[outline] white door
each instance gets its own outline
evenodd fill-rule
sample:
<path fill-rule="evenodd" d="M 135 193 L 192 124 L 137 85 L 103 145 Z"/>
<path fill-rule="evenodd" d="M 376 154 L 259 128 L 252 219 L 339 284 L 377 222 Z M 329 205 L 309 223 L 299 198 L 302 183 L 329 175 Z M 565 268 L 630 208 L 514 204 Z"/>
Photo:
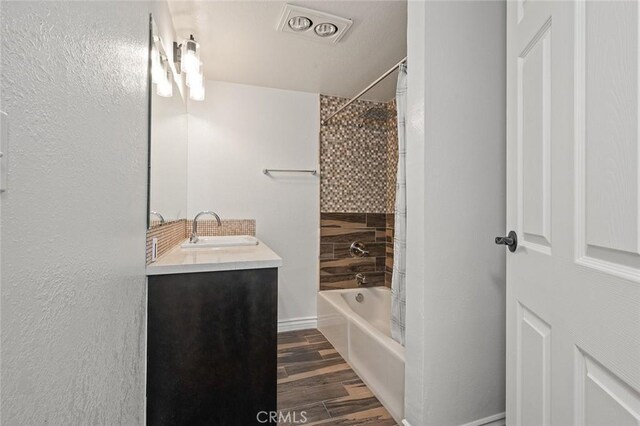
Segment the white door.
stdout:
<path fill-rule="evenodd" d="M 507 425 L 588 425 L 607 426 L 640 425 L 640 81 L 640 8 L 637 2 L 586 2 L 521 0 L 508 2 L 507 23 L 507 128 L 508 230 L 516 230 L 519 242 L 515 253 L 507 252 Z"/>

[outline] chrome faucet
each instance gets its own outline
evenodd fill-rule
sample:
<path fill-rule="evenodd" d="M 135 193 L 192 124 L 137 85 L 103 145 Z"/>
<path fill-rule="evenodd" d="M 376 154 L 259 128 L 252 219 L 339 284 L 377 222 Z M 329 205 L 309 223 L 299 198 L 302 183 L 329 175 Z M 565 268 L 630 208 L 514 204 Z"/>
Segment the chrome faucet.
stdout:
<path fill-rule="evenodd" d="M 202 211 L 197 214 L 193 219 L 192 232 L 190 236 L 189 242 L 192 243 L 197 243 L 199 238 L 198 239 L 197 230 L 197 223 L 198 218 L 202 215 L 207 214 L 214 216 L 216 218 L 218 226 L 221 226 L 221 221 L 219 215 L 212 211 Z"/>
<path fill-rule="evenodd" d="M 359 273 L 355 275 L 355 277 L 357 284 L 358 287 L 363 287 L 367 286 L 368 283 L 366 275 L 362 274 L 363 273 Z"/>
<path fill-rule="evenodd" d="M 163 216 L 158 212 L 154 211 L 150 211 L 150 215 L 153 215 L 158 217 L 160 221 L 160 225 L 164 224 L 165 222 L 165 220 Z"/>

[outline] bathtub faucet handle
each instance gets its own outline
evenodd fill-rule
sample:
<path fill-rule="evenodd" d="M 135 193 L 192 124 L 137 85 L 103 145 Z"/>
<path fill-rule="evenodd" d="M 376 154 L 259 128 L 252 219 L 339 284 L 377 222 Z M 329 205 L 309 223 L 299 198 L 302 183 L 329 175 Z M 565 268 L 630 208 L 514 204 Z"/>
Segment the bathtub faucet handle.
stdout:
<path fill-rule="evenodd" d="M 350 249 L 350 253 L 352 257 L 366 257 L 369 255 L 369 251 L 366 249 L 366 245 L 362 242 L 358 241 L 351 243 Z"/>

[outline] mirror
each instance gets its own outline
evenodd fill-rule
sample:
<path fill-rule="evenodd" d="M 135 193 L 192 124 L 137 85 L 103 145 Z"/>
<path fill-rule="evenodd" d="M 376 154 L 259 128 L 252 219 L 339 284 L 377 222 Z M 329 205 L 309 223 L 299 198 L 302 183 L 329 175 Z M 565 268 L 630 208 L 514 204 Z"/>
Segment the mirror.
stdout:
<path fill-rule="evenodd" d="M 187 199 L 187 119 L 186 100 L 179 84 L 180 76 L 176 71 L 172 59 L 172 46 L 164 42 L 153 19 L 151 19 L 151 29 L 149 82 L 150 110 L 149 116 L 150 134 L 149 148 L 150 154 L 148 199 L 148 228 L 161 225 L 161 217 L 167 222 L 185 218 Z"/>

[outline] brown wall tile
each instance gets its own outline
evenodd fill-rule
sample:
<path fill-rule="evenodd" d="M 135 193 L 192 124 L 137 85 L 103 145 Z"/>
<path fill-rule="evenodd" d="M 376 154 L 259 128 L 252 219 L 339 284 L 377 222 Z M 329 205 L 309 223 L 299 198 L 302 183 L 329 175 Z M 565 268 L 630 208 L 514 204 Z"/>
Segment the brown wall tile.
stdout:
<path fill-rule="evenodd" d="M 354 275 L 361 272 L 375 272 L 377 269 L 376 258 L 364 257 L 366 258 L 354 258 L 342 259 L 320 260 L 320 275 L 341 275 L 350 274 Z"/>
<path fill-rule="evenodd" d="M 357 283 L 353 274 L 348 275 L 326 276 L 320 276 L 320 290 L 327 290 L 340 289 L 355 288 L 357 287 Z"/>
<path fill-rule="evenodd" d="M 320 276 L 320 290 L 344 289 L 351 288 L 358 288 L 355 278 L 355 274 L 351 274 L 349 275 L 334 275 Z M 368 282 L 367 286 L 385 286 L 385 272 L 369 272 L 365 274 Z"/>
<path fill-rule="evenodd" d="M 386 216 L 386 228 L 394 228 L 395 226 L 395 214 L 393 213 L 387 213 Z"/>
<path fill-rule="evenodd" d="M 366 226 L 370 228 L 386 228 L 386 213 L 366 213 Z"/>
<path fill-rule="evenodd" d="M 333 259 L 334 257 L 334 244 L 320 244 L 320 258 L 323 259 Z"/>
<path fill-rule="evenodd" d="M 376 231 L 364 228 L 365 229 L 351 228 L 325 228 L 321 228 L 321 243 L 325 244 L 328 243 L 348 243 L 350 244 L 355 241 L 370 242 L 376 242 Z"/>
<path fill-rule="evenodd" d="M 386 256 L 386 243 L 370 242 L 365 243 L 365 244 L 368 251 L 370 252 L 369 257 L 377 257 Z M 352 257 L 350 253 L 350 243 L 344 243 L 342 244 L 333 244 L 333 258 L 339 259 L 340 258 L 348 258 Z"/>
<path fill-rule="evenodd" d="M 321 227 L 359 228 L 363 228 L 367 227 L 366 213 L 321 213 Z"/>
<path fill-rule="evenodd" d="M 354 277 L 358 273 L 363 273 L 367 278 L 369 286 L 376 285 L 389 285 L 389 281 L 386 276 L 388 265 L 392 263 L 392 259 L 388 259 L 390 247 L 392 253 L 392 244 L 387 243 L 387 236 L 389 232 L 386 227 L 387 217 L 386 213 L 358 213 L 354 214 L 334 213 L 321 213 L 322 226 L 320 230 L 321 237 L 320 252 L 320 290 L 347 288 L 355 288 L 357 284 Z M 353 241 L 362 241 L 366 246 L 370 256 L 360 258 L 352 256 L 349 249 Z M 369 227 L 354 227 L 369 225 Z"/>

